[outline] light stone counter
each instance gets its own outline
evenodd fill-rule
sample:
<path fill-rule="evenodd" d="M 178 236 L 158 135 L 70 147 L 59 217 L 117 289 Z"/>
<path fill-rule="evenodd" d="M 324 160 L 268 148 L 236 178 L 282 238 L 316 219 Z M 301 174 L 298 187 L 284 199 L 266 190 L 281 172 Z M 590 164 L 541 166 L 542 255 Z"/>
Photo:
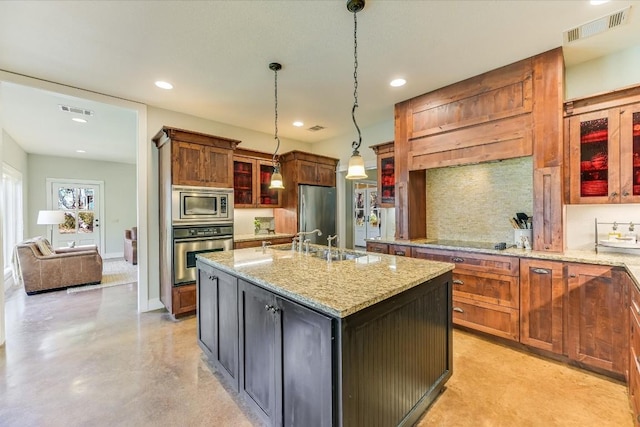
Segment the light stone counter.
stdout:
<path fill-rule="evenodd" d="M 625 268 L 636 285 L 640 290 L 640 252 L 636 255 L 628 253 L 620 253 L 608 251 L 602 251 L 596 255 L 595 250 L 587 251 L 568 250 L 563 253 L 557 253 L 543 252 L 511 248 L 504 250 L 496 250 L 491 248 L 491 244 L 480 242 L 448 241 L 425 239 L 408 240 L 392 239 L 371 239 L 367 241 L 430 248 L 434 249 L 457 250 L 497 255 L 514 256 L 522 258 L 528 258 L 592 264 L 612 266 Z"/>
<path fill-rule="evenodd" d="M 316 256 L 279 249 L 290 245 L 280 245 L 267 248 L 251 248 L 229 251 L 206 253 L 197 255 L 197 259 L 214 267 L 255 283 L 271 291 L 331 316 L 342 318 L 361 310 L 454 269 L 454 264 L 401 257 L 360 252 L 363 256 L 357 259 L 329 262 Z M 314 249 L 326 249 L 326 246 L 310 245 Z"/>
<path fill-rule="evenodd" d="M 273 234 L 250 234 L 234 235 L 234 242 L 257 241 L 284 238 L 290 238 L 294 237 L 294 234 L 278 233 Z"/>

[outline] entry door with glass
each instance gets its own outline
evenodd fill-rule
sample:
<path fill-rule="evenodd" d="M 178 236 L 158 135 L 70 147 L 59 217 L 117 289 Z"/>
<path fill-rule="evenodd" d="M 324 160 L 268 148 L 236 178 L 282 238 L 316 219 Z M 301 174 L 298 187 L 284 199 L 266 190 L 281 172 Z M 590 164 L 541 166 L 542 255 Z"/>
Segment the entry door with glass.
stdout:
<path fill-rule="evenodd" d="M 369 239 L 380 236 L 380 209 L 378 201 L 377 185 L 373 183 L 356 182 L 354 186 L 354 246 L 361 247 L 366 247 L 365 239 Z"/>
<path fill-rule="evenodd" d="M 69 183 L 56 183 L 52 184 L 53 208 L 65 211 L 65 221 L 54 228 L 52 245 L 55 247 L 75 245 L 95 245 L 100 249 L 99 216 L 99 185 L 93 185 Z"/>

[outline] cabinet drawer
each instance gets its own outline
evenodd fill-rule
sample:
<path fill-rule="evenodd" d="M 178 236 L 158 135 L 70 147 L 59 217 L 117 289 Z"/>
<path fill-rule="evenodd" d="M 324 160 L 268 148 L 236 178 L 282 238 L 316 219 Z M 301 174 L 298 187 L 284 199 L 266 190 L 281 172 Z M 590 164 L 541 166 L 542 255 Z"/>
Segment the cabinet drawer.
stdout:
<path fill-rule="evenodd" d="M 388 247 L 388 254 L 393 255 L 402 256 L 406 256 L 411 257 L 412 253 L 412 249 L 410 246 L 400 245 L 390 244 Z"/>
<path fill-rule="evenodd" d="M 519 308 L 519 277 L 474 271 L 456 268 L 453 274 L 453 296 L 467 298 L 474 301 L 479 301 L 511 308 Z"/>
<path fill-rule="evenodd" d="M 483 332 L 515 341 L 519 341 L 519 310 L 457 297 L 453 299 L 453 324 L 463 326 Z"/>
<path fill-rule="evenodd" d="M 412 250 L 412 257 L 453 263 L 458 267 L 473 271 L 477 271 L 514 276 L 519 276 L 519 257 L 513 257 L 481 254 L 461 251 L 451 251 L 445 250 L 414 247 Z"/>
<path fill-rule="evenodd" d="M 370 242 L 366 242 L 366 250 L 369 252 L 373 252 L 377 253 L 388 254 L 389 252 L 389 245 L 385 243 Z"/>

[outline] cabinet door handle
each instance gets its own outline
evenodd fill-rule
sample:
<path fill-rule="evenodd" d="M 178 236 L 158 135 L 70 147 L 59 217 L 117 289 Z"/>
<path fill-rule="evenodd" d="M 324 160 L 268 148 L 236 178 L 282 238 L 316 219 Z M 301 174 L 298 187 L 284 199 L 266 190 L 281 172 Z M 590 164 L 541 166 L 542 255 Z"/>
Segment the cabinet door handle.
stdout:
<path fill-rule="evenodd" d="M 624 190 L 624 192 L 622 194 L 623 197 L 625 197 L 629 196 L 629 192 L 626 190 Z"/>
<path fill-rule="evenodd" d="M 405 256 L 405 251 L 401 251 L 397 250 L 395 251 L 395 255 L 401 256 Z"/>
<path fill-rule="evenodd" d="M 459 257 L 453 257 L 450 259 L 454 262 L 464 262 L 464 259 Z"/>
<path fill-rule="evenodd" d="M 571 278 L 576 278 L 577 277 L 576 274 L 573 273 L 568 276 Z"/>
<path fill-rule="evenodd" d="M 275 313 L 279 311 L 280 311 L 280 309 L 272 305 L 266 304 L 265 306 L 265 310 L 268 311 L 272 311 L 270 312 Z"/>
<path fill-rule="evenodd" d="M 550 274 L 550 271 L 546 269 L 539 268 L 536 268 L 532 269 L 532 271 L 537 274 Z"/>
<path fill-rule="evenodd" d="M 616 192 L 612 192 L 614 193 L 611 193 L 610 197 L 617 197 L 618 195 L 618 193 Z"/>
<path fill-rule="evenodd" d="M 463 281 L 458 279 L 454 279 L 453 282 L 453 284 L 459 285 L 463 285 L 464 283 Z"/>
<path fill-rule="evenodd" d="M 208 278 L 210 279 L 208 280 L 217 281 L 218 279 L 218 277 L 214 275 L 210 275 Z"/>
<path fill-rule="evenodd" d="M 464 313 L 464 310 L 462 308 L 458 307 L 453 307 L 453 311 L 461 313 Z"/>

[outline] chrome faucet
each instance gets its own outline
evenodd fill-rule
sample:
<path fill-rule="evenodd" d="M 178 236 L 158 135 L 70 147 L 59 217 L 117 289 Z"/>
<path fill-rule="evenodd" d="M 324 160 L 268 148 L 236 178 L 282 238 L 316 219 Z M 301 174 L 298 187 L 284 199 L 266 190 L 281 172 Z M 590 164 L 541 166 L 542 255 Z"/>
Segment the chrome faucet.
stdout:
<path fill-rule="evenodd" d="M 271 245 L 271 242 L 267 241 L 262 241 L 262 250 L 264 254 L 266 251 L 267 246 Z"/>
<path fill-rule="evenodd" d="M 295 236 L 292 238 L 291 251 L 294 252 L 296 251 L 296 241 L 299 241 L 299 237 Z"/>
<path fill-rule="evenodd" d="M 302 249 L 303 243 L 305 239 L 304 238 L 305 235 L 309 235 L 315 233 L 319 236 L 323 235 L 322 234 L 321 230 L 317 229 L 315 229 L 309 232 L 300 231 L 295 235 L 299 236 L 297 237 L 299 244 L 299 252 L 302 253 Z M 295 236 L 294 239 L 296 239 Z"/>
<path fill-rule="evenodd" d="M 337 234 L 332 236 L 330 234 L 327 238 L 328 246 L 328 251 L 327 260 L 331 260 L 332 258 L 331 247 L 332 249 L 331 243 L 334 239 L 336 242 L 336 246 L 337 248 L 338 236 Z"/>

